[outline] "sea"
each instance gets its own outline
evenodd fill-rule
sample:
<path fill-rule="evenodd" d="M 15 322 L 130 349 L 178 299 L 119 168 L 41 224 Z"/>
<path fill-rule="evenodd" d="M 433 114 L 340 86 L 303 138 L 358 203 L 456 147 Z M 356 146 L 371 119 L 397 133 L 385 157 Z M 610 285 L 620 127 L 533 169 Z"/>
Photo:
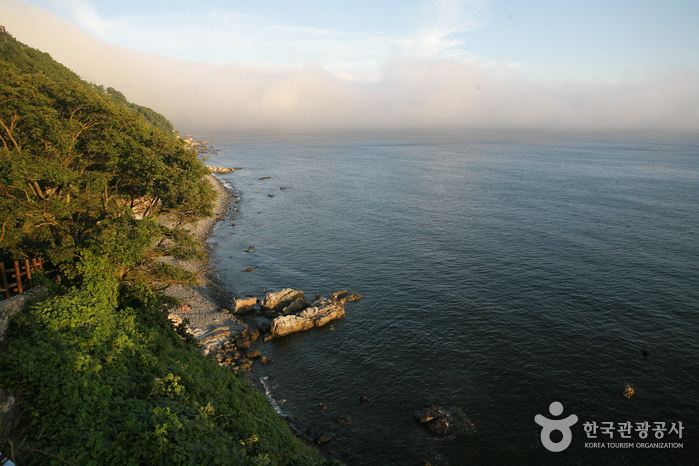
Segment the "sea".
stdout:
<path fill-rule="evenodd" d="M 265 389 L 274 405 L 300 435 L 311 440 L 326 432 L 332 440 L 314 447 L 324 456 L 350 465 L 611 464 L 696 464 L 699 453 L 699 137 L 640 134 L 629 135 L 495 132 L 417 132 L 336 134 L 200 134 L 217 149 L 206 163 L 243 169 L 217 177 L 236 194 L 227 217 L 215 226 L 210 264 L 232 296 L 262 296 L 288 287 L 304 291 L 308 297 L 346 290 L 363 295 L 361 300 L 346 304 L 346 317 L 321 327 L 260 343 L 256 348 L 275 363 L 254 368 L 249 377 Z M 424 406 L 435 406 L 450 417 L 446 435 L 429 432 L 413 415 Z M 628 385 L 635 393 L 628 399 L 621 394 Z M 350 425 L 340 425 L 336 417 L 351 418 Z"/>

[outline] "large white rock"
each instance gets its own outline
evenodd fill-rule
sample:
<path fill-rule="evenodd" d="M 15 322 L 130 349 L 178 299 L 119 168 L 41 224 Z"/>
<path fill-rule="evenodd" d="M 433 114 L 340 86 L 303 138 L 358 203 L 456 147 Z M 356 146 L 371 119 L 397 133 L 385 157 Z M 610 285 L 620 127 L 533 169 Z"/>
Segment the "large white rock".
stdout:
<path fill-rule="evenodd" d="M 271 292 L 267 294 L 261 304 L 262 309 L 275 309 L 287 306 L 299 298 L 304 298 L 304 292 L 288 288 L 277 292 Z"/>
<path fill-rule="evenodd" d="M 345 315 L 345 311 L 343 307 L 335 303 L 325 299 L 321 299 L 313 303 L 312 306 L 299 313 L 297 316 L 308 319 L 313 321 L 313 325 L 318 327 L 322 326 L 331 321 L 342 317 Z"/>
<path fill-rule="evenodd" d="M 271 337 L 278 337 L 305 330 L 314 327 L 320 327 L 331 321 L 342 317 L 346 314 L 343 307 L 333 302 L 326 299 L 315 301 L 312 305 L 296 315 L 288 315 L 275 318 L 272 322 L 271 329 Z"/>
<path fill-rule="evenodd" d="M 272 322 L 271 335 L 274 337 L 282 336 L 312 328 L 314 325 L 313 321 L 296 315 L 288 315 L 275 318 Z"/>

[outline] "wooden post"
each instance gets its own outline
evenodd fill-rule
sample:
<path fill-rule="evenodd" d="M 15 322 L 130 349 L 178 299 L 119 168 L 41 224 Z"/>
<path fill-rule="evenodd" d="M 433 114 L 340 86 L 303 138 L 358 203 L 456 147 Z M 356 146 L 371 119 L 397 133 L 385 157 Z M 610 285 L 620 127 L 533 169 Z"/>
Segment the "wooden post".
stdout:
<path fill-rule="evenodd" d="M 38 260 L 38 266 L 40 270 L 44 270 L 43 265 L 43 263 L 41 257 L 39 257 Z"/>
<path fill-rule="evenodd" d="M 16 279 L 17 290 L 19 294 L 22 294 L 23 292 L 21 277 L 21 273 L 19 263 L 18 261 L 14 261 L 14 267 Z"/>
<path fill-rule="evenodd" d="M 27 258 L 24 262 L 25 266 L 26 276 L 27 277 L 28 289 L 30 289 L 33 287 L 31 273 L 29 261 Z"/>
<path fill-rule="evenodd" d="M 2 279 L 2 284 L 4 291 L 6 299 L 10 299 L 10 295 L 9 288 L 7 281 L 6 273 L 4 265 L 4 263 L 0 263 L 0 275 Z"/>

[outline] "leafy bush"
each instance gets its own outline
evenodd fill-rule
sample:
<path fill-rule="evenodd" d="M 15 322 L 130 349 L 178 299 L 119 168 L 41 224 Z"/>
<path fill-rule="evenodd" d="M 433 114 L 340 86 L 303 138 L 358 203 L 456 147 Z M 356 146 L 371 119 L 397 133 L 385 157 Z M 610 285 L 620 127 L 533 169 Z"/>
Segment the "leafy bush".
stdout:
<path fill-rule="evenodd" d="M 13 322 L 6 347 L 0 356 L 0 379 L 21 393 L 24 413 L 30 424 L 25 434 L 38 437 L 43 428 L 43 433 L 35 448 L 77 464 L 96 465 L 119 464 L 175 465 L 238 464 L 302 465 L 325 464 L 296 439 L 262 394 L 256 391 L 248 382 L 199 352 L 195 344 L 186 342 L 174 332 L 158 295 L 141 286 L 120 288 L 119 305 L 110 304 L 112 285 L 98 287 L 93 284 L 36 305 L 20 314 Z M 35 454 L 31 458 L 39 464 L 60 464 L 59 459 Z M 9 451 L 8 445 L 0 445 L 1 451 Z"/>

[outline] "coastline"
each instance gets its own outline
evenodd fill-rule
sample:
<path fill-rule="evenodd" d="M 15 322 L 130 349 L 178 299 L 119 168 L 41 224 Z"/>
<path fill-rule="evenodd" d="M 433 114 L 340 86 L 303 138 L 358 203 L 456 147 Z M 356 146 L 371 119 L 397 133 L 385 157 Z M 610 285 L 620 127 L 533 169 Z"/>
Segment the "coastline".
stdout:
<path fill-rule="evenodd" d="M 212 235 L 214 227 L 218 222 L 226 218 L 233 194 L 220 180 L 210 173 L 207 177 L 217 195 L 214 205 L 214 215 L 201 220 L 187 227 L 204 248 L 207 258 L 203 260 L 180 261 L 170 260 L 171 263 L 196 274 L 200 284 L 191 286 L 172 285 L 163 291 L 164 294 L 180 299 L 181 303 L 171 309 L 169 317 L 178 325 L 184 318 L 189 320 L 188 330 L 202 343 L 204 355 L 214 353 L 234 336 L 249 327 L 243 320 L 227 311 L 232 302 L 232 297 L 210 267 L 208 258 L 213 249 L 207 241 Z"/>

